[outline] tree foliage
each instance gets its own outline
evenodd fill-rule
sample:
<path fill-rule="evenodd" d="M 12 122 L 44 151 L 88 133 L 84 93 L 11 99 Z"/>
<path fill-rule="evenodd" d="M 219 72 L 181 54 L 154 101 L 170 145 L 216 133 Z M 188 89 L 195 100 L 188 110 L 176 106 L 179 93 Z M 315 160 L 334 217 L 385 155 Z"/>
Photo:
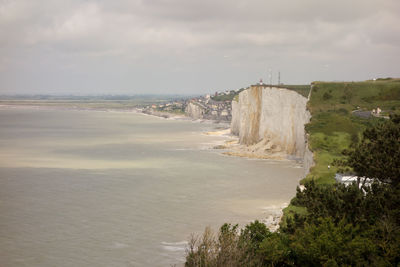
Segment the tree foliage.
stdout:
<path fill-rule="evenodd" d="M 349 153 L 348 165 L 350 165 L 358 175 L 377 179 L 382 182 L 397 185 L 400 181 L 400 115 L 391 116 L 391 120 L 380 124 L 367 130 L 363 134 L 363 140 L 356 146 L 354 150 Z"/>
<path fill-rule="evenodd" d="M 360 176 L 376 178 L 372 184 L 368 185 L 354 183 L 348 186 L 342 184 L 328 185 L 319 185 L 312 181 L 306 183 L 303 192 L 298 187 L 296 195 L 290 204 L 305 208 L 307 212 L 303 214 L 296 214 L 292 217 L 288 217 L 278 232 L 271 233 L 263 223 L 256 221 L 248 225 L 239 232 L 237 225 L 224 224 L 221 228 L 217 238 L 210 239 L 210 234 L 206 231 L 200 243 L 195 246 L 190 246 L 186 266 L 400 266 L 400 175 L 399 171 L 400 163 L 400 117 L 392 117 L 390 121 L 384 122 L 365 131 L 362 139 L 349 154 L 348 162 Z"/>

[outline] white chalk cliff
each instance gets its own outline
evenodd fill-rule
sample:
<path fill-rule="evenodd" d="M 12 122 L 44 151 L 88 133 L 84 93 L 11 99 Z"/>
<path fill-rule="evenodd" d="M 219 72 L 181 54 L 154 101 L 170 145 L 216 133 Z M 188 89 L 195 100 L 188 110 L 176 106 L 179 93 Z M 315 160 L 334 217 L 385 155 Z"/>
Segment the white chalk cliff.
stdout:
<path fill-rule="evenodd" d="M 194 119 L 202 119 L 203 117 L 204 112 L 205 114 L 205 109 L 197 104 L 190 102 L 189 102 L 186 107 L 185 110 L 186 115 Z"/>
<path fill-rule="evenodd" d="M 307 140 L 304 125 L 309 122 L 311 116 L 306 107 L 308 99 L 291 90 L 260 85 L 254 85 L 239 94 L 239 101 L 232 101 L 232 113 L 231 130 L 232 134 L 238 135 L 240 144 L 248 148 L 247 152 L 253 153 L 258 157 L 263 157 L 263 155 L 270 155 L 277 154 L 291 156 L 309 161 L 309 152 L 307 146 Z"/>

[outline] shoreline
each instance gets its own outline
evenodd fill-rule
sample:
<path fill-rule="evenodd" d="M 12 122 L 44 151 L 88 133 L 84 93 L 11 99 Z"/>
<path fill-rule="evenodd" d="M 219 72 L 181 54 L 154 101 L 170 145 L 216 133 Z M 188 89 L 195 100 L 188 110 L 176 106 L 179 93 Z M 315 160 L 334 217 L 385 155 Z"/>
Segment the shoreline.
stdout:
<path fill-rule="evenodd" d="M 148 115 L 159 117 L 166 119 L 176 119 L 187 120 L 195 122 L 204 123 L 204 122 L 209 123 L 216 124 L 220 124 L 224 125 L 225 124 L 227 128 L 230 128 L 230 123 L 229 121 L 221 120 L 201 119 L 196 119 L 186 115 L 184 112 L 184 114 L 180 114 L 168 112 L 151 110 L 145 110 L 141 108 L 137 108 L 137 110 L 141 113 Z"/>
<path fill-rule="evenodd" d="M 140 113 L 147 115 L 164 118 L 165 119 L 182 119 L 180 120 L 191 119 L 183 114 L 182 115 L 174 113 L 157 111 L 153 110 L 144 109 L 140 108 L 137 108 L 137 111 Z"/>
<path fill-rule="evenodd" d="M 27 109 L 32 108 L 30 109 L 47 110 L 61 110 L 82 111 L 91 111 L 110 112 L 114 112 L 135 113 L 142 113 L 137 109 L 139 108 L 119 108 L 97 107 L 81 107 L 77 106 L 61 105 L 46 105 L 26 104 L 0 104 L 0 108 L 11 109 Z"/>
<path fill-rule="evenodd" d="M 210 136 L 223 137 L 223 140 L 217 142 L 209 147 L 208 149 L 213 150 L 223 156 L 244 158 L 248 159 L 281 161 L 290 161 L 295 164 L 297 160 L 289 159 L 288 156 L 282 153 L 271 153 L 265 154 L 255 153 L 250 146 L 242 145 L 239 144 L 239 137 L 231 134 L 231 131 L 229 122 L 225 122 L 210 120 L 197 120 L 184 115 L 180 115 L 166 112 L 144 112 L 142 108 L 135 107 L 131 108 L 118 108 L 96 107 L 84 107 L 65 105 L 35 105 L 34 103 L 24 104 L 6 104 L 0 103 L 0 109 L 24 109 L 53 110 L 82 111 L 112 112 L 133 113 L 157 117 L 161 119 L 191 121 L 197 123 L 209 123 L 215 126 L 220 125 L 222 126 L 211 131 L 199 133 Z M 279 224 L 283 214 L 283 209 L 288 206 L 287 202 L 276 205 L 264 207 L 261 212 L 263 218 L 261 221 L 266 224 L 271 231 L 275 231 L 279 229 Z"/>
<path fill-rule="evenodd" d="M 221 142 L 212 148 L 214 150 L 221 150 L 220 154 L 225 156 L 245 158 L 251 160 L 263 160 L 267 161 L 290 162 L 297 165 L 301 165 L 304 169 L 304 160 L 300 161 L 299 159 L 292 158 L 284 152 L 274 151 L 272 150 L 268 152 L 261 153 L 255 149 L 258 145 L 248 146 L 239 144 L 239 137 L 231 133 L 231 128 L 209 132 L 203 133 L 212 136 L 218 136 L 225 137 L 225 140 Z M 279 204 L 263 207 L 261 212 L 262 216 L 261 222 L 264 223 L 271 232 L 275 232 L 280 228 L 280 223 L 284 215 L 283 210 L 288 207 L 291 200 L 295 195 L 286 201 Z M 298 178 L 298 185 L 299 183 L 302 178 Z"/>

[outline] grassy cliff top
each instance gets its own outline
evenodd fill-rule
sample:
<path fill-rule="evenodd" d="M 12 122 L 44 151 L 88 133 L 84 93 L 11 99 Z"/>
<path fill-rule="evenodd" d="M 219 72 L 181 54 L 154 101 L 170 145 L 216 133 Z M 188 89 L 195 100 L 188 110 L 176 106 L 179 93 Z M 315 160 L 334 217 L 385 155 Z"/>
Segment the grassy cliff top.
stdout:
<path fill-rule="evenodd" d="M 311 122 L 305 127 L 309 136 L 309 144 L 310 148 L 314 153 L 314 158 L 316 165 L 311 169 L 310 173 L 302 182 L 309 179 L 315 179 L 317 183 L 324 184 L 334 183 L 334 176 L 338 169 L 332 165 L 332 160 L 343 158 L 342 151 L 350 146 L 352 142 L 357 142 L 360 138 L 362 133 L 367 126 L 375 124 L 391 113 L 400 113 L 400 79 L 379 79 L 375 81 L 353 82 L 316 82 L 312 83 L 312 91 L 308 106 L 312 116 Z M 382 110 L 381 117 L 370 116 L 370 111 L 379 107 Z M 361 113 L 369 116 L 356 116 Z"/>
<path fill-rule="evenodd" d="M 309 85 L 272 85 L 272 87 L 287 89 L 292 90 L 296 92 L 305 97 L 309 97 L 308 96 L 311 86 Z M 212 99 L 217 101 L 232 100 L 238 102 L 239 98 L 239 93 L 246 89 L 242 88 L 234 94 L 229 96 L 217 97 L 212 97 Z"/>
<path fill-rule="evenodd" d="M 400 79 L 393 79 L 389 78 L 360 82 L 313 82 L 311 86 L 311 94 L 308 106 L 312 116 L 310 123 L 306 125 L 306 131 L 309 136 L 309 147 L 314 155 L 315 166 L 311 168 L 310 173 L 299 183 L 303 184 L 308 180 L 313 179 L 317 184 L 324 185 L 335 183 L 334 176 L 339 171 L 338 167 L 331 165 L 335 159 L 339 160 L 344 158 L 342 151 L 351 147 L 351 144 L 360 140 L 363 132 L 367 127 L 372 126 L 380 121 L 384 120 L 386 116 L 392 113 L 400 113 Z M 284 211 L 284 217 L 291 217 L 296 213 L 304 215 L 307 212 L 305 208 L 290 204 Z M 382 111 L 382 116 L 377 117 L 371 115 L 370 111 L 379 107 Z"/>
<path fill-rule="evenodd" d="M 380 79 L 382 80 L 358 82 L 313 82 L 312 85 L 313 89 L 309 107 L 312 112 L 335 110 L 341 108 L 352 110 L 358 107 L 370 110 L 377 107 L 388 110 L 392 109 L 393 110 L 399 107 L 400 99 L 400 79 Z"/>

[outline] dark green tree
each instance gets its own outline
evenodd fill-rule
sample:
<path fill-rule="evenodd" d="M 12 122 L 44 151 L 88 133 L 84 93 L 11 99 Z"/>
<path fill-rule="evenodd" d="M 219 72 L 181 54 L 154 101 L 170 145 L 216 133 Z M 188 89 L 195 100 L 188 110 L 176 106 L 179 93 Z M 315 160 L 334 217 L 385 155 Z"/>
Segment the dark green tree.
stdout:
<path fill-rule="evenodd" d="M 240 233 L 237 225 L 226 224 L 221 227 L 218 237 L 206 230 L 202 238 L 194 239 L 198 242 L 190 242 L 186 266 L 400 266 L 400 116 L 394 116 L 389 120 L 380 123 L 364 132 L 363 139 L 349 151 L 346 163 L 356 171 L 357 175 L 375 179 L 373 183 L 368 185 L 350 184 L 319 185 L 312 181 L 306 183 L 303 192 L 298 188 L 297 193 L 291 204 L 303 208 L 304 212 L 288 217 L 278 232 L 271 233 L 264 224 L 256 221 L 246 226 Z"/>
<path fill-rule="evenodd" d="M 373 265 L 374 259 L 377 249 L 375 243 L 365 234 L 365 230 L 351 224 L 346 224 L 343 219 L 338 223 L 334 223 L 330 217 L 325 218 L 319 218 L 317 223 L 308 224 L 307 222 L 303 229 L 298 229 L 294 237 L 291 245 L 296 261 L 296 266 L 324 266 L 328 265 L 333 266 L 369 266 Z"/>
<path fill-rule="evenodd" d="M 377 179 L 381 182 L 396 185 L 400 183 L 400 115 L 392 116 L 390 120 L 379 124 L 376 126 L 366 130 L 363 134 L 363 138 L 360 143 L 356 146 L 354 150 L 349 152 L 348 165 L 352 167 L 356 173 L 360 176 Z"/>

